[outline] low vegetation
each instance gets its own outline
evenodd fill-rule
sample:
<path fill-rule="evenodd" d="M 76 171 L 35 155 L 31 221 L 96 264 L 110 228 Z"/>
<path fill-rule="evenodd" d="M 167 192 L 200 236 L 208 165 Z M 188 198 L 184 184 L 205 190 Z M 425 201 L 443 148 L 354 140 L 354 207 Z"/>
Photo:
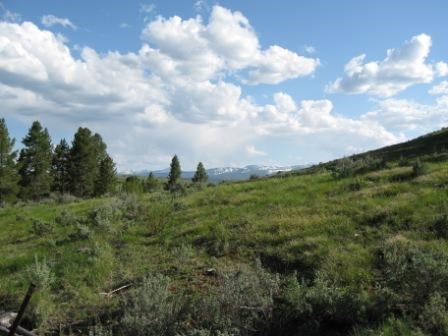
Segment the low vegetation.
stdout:
<path fill-rule="evenodd" d="M 295 173 L 281 174 L 268 178 L 255 178 L 250 181 L 209 186 L 194 184 L 164 190 L 153 177 L 148 177 L 141 190 L 129 189 L 122 193 L 99 198 L 6 205 L 0 212 L 0 307 L 5 310 L 16 310 L 31 280 L 39 286 L 24 323 L 42 333 L 108 335 L 447 335 L 448 328 L 448 157 L 438 150 L 419 152 L 417 156 L 397 155 L 392 160 L 379 154 L 348 158 Z"/>

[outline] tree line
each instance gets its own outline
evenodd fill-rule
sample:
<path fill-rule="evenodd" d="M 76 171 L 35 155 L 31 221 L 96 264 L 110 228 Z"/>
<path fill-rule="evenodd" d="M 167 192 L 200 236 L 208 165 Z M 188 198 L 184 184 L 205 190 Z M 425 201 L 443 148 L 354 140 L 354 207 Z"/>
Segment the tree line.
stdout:
<path fill-rule="evenodd" d="M 47 129 L 43 128 L 39 121 L 34 121 L 22 141 L 23 147 L 20 151 L 14 150 L 15 140 L 11 138 L 4 118 L 0 118 L 0 205 L 9 202 L 15 201 L 17 198 L 36 201 L 49 196 L 53 192 L 62 194 L 69 193 L 78 197 L 90 197 L 103 195 L 113 190 L 116 182 L 116 165 L 106 150 L 106 145 L 98 133 L 93 134 L 88 128 L 79 127 L 70 146 L 64 138 L 54 147 Z"/>
<path fill-rule="evenodd" d="M 160 189 L 162 185 L 160 180 L 156 178 L 152 171 L 150 172 L 146 179 L 142 181 L 137 176 L 128 176 L 125 181 L 123 187 L 123 191 L 136 193 L 143 192 L 151 192 Z M 170 166 L 170 170 L 166 181 L 163 186 L 165 190 L 172 192 L 179 192 L 184 188 L 184 184 L 181 180 L 181 176 L 182 172 L 179 160 L 177 155 L 173 156 Z M 192 180 L 193 183 L 199 185 L 208 182 L 208 176 L 205 168 L 202 162 L 199 162 Z"/>
<path fill-rule="evenodd" d="M 34 121 L 22 141 L 23 147 L 19 153 L 15 148 L 15 139 L 11 138 L 4 118 L 0 118 L 0 206 L 7 202 L 14 202 L 17 198 L 36 201 L 48 197 L 51 193 L 68 194 L 84 198 L 100 196 L 113 192 L 116 188 L 117 182 L 116 165 L 107 152 L 107 147 L 98 133 L 93 133 L 87 128 L 79 127 L 70 145 L 64 138 L 57 145 L 53 146 L 48 130 L 41 125 L 39 121 Z M 131 176 L 126 179 L 123 186 L 123 191 L 127 192 L 144 191 L 154 191 L 162 184 L 151 172 L 143 183 L 136 176 Z M 181 169 L 178 157 L 174 155 L 171 162 L 169 175 L 164 185 L 165 189 L 174 192 L 181 190 L 183 186 L 181 179 Z M 207 173 L 203 164 L 200 161 L 192 179 L 193 183 L 200 184 L 208 181 Z"/>

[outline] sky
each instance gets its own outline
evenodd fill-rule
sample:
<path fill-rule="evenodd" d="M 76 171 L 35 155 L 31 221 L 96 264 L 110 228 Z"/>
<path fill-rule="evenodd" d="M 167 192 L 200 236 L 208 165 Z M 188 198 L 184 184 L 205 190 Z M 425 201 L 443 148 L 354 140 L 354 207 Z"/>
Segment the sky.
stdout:
<path fill-rule="evenodd" d="M 193 169 L 200 160 L 207 168 L 259 164 L 283 166 L 316 163 L 403 141 L 448 126 L 448 52 L 446 15 L 448 8 L 447 0 L 408 1 L 403 0 L 351 1 L 229 0 L 222 1 L 200 0 L 126 1 L 0 0 L 0 116 L 5 118 L 11 135 L 17 139 L 17 149 L 33 120 L 39 120 L 49 131 L 55 145 L 62 137 L 70 141 L 79 126 L 86 127 L 102 135 L 119 171 L 153 170 L 166 168 L 174 154 L 178 155 L 183 169 Z"/>

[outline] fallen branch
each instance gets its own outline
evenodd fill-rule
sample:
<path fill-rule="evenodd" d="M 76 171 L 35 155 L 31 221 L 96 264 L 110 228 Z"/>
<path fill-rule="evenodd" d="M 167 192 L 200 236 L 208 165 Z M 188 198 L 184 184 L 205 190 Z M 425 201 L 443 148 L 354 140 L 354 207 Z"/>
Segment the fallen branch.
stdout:
<path fill-rule="evenodd" d="M 111 291 L 107 292 L 101 292 L 100 295 L 103 295 L 108 297 L 112 297 L 112 295 L 118 292 L 128 288 L 132 286 L 134 284 L 130 283 L 132 284 L 127 284 L 120 287 Z"/>

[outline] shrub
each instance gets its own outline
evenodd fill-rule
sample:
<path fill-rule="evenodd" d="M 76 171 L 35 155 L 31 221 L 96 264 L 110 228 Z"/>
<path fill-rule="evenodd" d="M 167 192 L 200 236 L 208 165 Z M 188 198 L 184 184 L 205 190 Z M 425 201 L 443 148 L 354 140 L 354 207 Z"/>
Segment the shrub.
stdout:
<path fill-rule="evenodd" d="M 373 329 L 368 328 L 364 329 L 355 329 L 353 336 L 405 336 L 426 336 L 418 330 L 415 330 L 410 322 L 406 320 L 402 320 L 392 317 L 388 319 L 377 328 Z"/>
<path fill-rule="evenodd" d="M 88 328 L 88 336 L 113 336 L 111 328 L 105 327 L 101 325 L 96 325 Z"/>
<path fill-rule="evenodd" d="M 124 308 L 125 312 L 122 322 L 125 328 L 126 334 L 151 336 L 175 335 L 179 328 L 180 314 L 182 306 L 182 300 L 170 291 L 171 283 L 171 278 L 158 274 L 148 276 L 144 279 L 142 285 L 135 291 L 131 295 Z"/>
<path fill-rule="evenodd" d="M 414 177 L 417 177 L 422 175 L 425 174 L 426 170 L 426 166 L 419 160 L 421 159 L 417 159 L 413 162 L 412 167 L 412 173 Z"/>
<path fill-rule="evenodd" d="M 435 233 L 438 238 L 448 239 L 448 213 L 444 213 L 446 214 L 442 214 L 435 216 L 434 220 L 432 224 L 432 229 Z"/>
<path fill-rule="evenodd" d="M 38 219 L 34 219 L 32 224 L 32 228 L 31 229 L 32 233 L 38 236 L 41 236 L 52 233 L 54 231 L 54 227 L 52 223 Z"/>
<path fill-rule="evenodd" d="M 431 335 L 448 335 L 448 319 L 447 302 L 445 298 L 440 295 L 441 294 L 437 292 L 432 294 L 427 303 L 424 307 L 421 315 L 420 316 L 420 323 L 421 327 Z"/>
<path fill-rule="evenodd" d="M 403 238 L 399 239 L 388 240 L 381 248 L 378 253 L 378 267 L 381 271 L 382 277 L 380 283 L 385 300 L 391 310 L 398 311 L 416 316 L 420 313 L 421 308 L 425 305 L 429 297 L 438 292 L 443 296 L 448 295 L 448 288 L 446 285 L 448 282 L 448 252 L 442 247 L 433 246 L 417 245 L 408 241 Z"/>
<path fill-rule="evenodd" d="M 173 209 L 174 211 L 178 211 L 186 209 L 186 207 L 185 203 L 182 202 L 178 200 L 177 200 L 173 202 Z"/>
<path fill-rule="evenodd" d="M 57 194 L 57 202 L 65 204 L 66 203 L 70 203 L 77 202 L 79 199 L 75 196 L 71 194 L 67 193 Z"/>
<path fill-rule="evenodd" d="M 65 209 L 61 211 L 61 212 L 55 219 L 55 223 L 61 226 L 67 227 L 68 226 L 74 226 L 79 223 L 80 219 L 80 218 L 76 216 L 71 212 Z"/>
<path fill-rule="evenodd" d="M 361 158 L 356 159 L 350 158 L 345 158 L 336 161 L 331 169 L 332 173 L 335 178 L 344 178 L 357 175 L 364 174 L 368 172 L 379 170 L 387 167 L 387 163 L 382 159 L 369 156 L 366 156 Z"/>
<path fill-rule="evenodd" d="M 287 330 L 293 328 L 299 333 L 309 334 L 318 333 L 321 325 L 328 321 L 346 331 L 366 319 L 366 311 L 370 309 L 368 297 L 362 292 L 350 287 L 340 285 L 334 280 L 326 274 L 318 271 L 313 282 L 308 283 L 304 280 L 299 280 L 296 273 L 286 278 L 282 299 L 282 303 L 277 312 L 278 318 L 276 322 L 280 330 Z"/>
<path fill-rule="evenodd" d="M 360 191 L 362 188 L 362 180 L 358 178 L 355 179 L 355 180 L 350 183 L 346 185 L 345 189 L 352 192 Z"/>
<path fill-rule="evenodd" d="M 85 225 L 81 224 L 77 224 L 74 229 L 74 230 L 69 236 L 70 240 L 75 241 L 82 240 L 91 239 L 92 235 L 92 233 L 89 227 Z"/>
<path fill-rule="evenodd" d="M 191 245 L 182 244 L 182 245 L 174 247 L 171 251 L 171 255 L 177 260 L 182 263 L 183 263 L 189 260 L 194 254 L 194 250 Z"/>
<path fill-rule="evenodd" d="M 142 194 L 144 188 L 143 183 L 137 176 L 128 176 L 122 186 L 122 191 L 126 193 Z"/>
<path fill-rule="evenodd" d="M 127 219 L 134 219 L 138 217 L 141 213 L 143 207 L 141 203 L 137 194 L 131 193 L 121 193 L 119 199 L 119 204 L 118 206 L 121 210 L 123 217 Z"/>
<path fill-rule="evenodd" d="M 119 218 L 121 214 L 118 208 L 112 204 L 106 204 L 92 210 L 89 214 L 89 218 L 93 226 L 103 229 L 110 229 L 112 226 L 112 222 Z"/>
<path fill-rule="evenodd" d="M 230 234 L 223 222 L 220 221 L 210 227 L 210 231 L 208 235 L 207 244 L 207 252 L 212 256 L 219 257 L 224 255 L 228 253 L 230 249 Z"/>
<path fill-rule="evenodd" d="M 339 179 L 348 177 L 353 176 L 355 172 L 354 168 L 355 164 L 353 160 L 349 158 L 343 158 L 345 159 L 338 160 L 336 165 L 332 168 L 332 174 L 334 177 Z"/>
<path fill-rule="evenodd" d="M 247 265 L 239 265 L 235 267 L 226 269 L 218 274 L 218 285 L 209 290 L 209 295 L 193 306 L 195 307 L 194 317 L 201 329 L 205 329 L 214 332 L 209 335 L 247 335 L 260 330 L 266 329 L 271 321 L 274 304 L 274 298 L 278 294 L 280 286 L 279 276 L 271 274 L 262 268 L 260 261 L 257 260 L 255 267 L 250 267 Z"/>
<path fill-rule="evenodd" d="M 28 267 L 27 272 L 27 277 L 29 281 L 37 286 L 41 290 L 49 290 L 55 281 L 55 275 L 51 269 L 50 265 L 45 258 L 40 261 L 36 254 L 34 264 Z"/>

